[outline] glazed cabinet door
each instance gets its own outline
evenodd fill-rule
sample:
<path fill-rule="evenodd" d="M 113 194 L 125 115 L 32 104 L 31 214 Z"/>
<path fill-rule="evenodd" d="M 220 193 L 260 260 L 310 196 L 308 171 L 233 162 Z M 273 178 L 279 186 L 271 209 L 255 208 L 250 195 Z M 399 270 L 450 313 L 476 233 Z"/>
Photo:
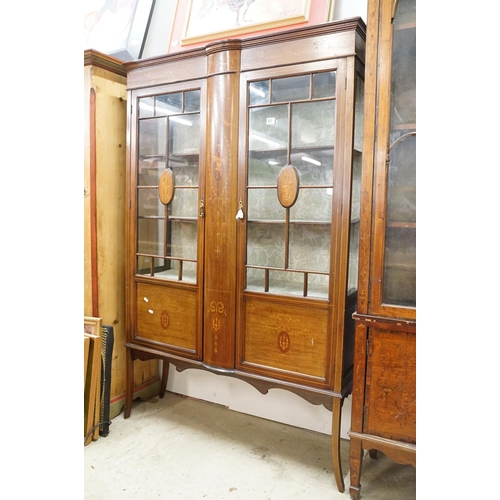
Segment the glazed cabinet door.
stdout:
<path fill-rule="evenodd" d="M 245 131 L 240 151 L 239 260 L 241 264 L 239 278 L 238 367 L 244 371 L 324 388 L 332 388 L 336 331 L 342 336 L 347 296 L 355 296 L 357 251 L 356 226 L 359 221 L 359 196 L 360 158 L 353 153 L 354 109 L 346 106 L 346 102 L 354 103 L 355 83 L 363 82 L 355 76 L 354 68 L 343 59 L 241 74 L 240 129 Z M 353 164 L 357 164 L 355 182 L 352 177 Z M 351 211 L 351 205 L 357 197 L 358 208 Z M 351 256 L 349 260 L 349 242 L 352 234 Z M 352 197 L 352 184 L 357 195 Z M 352 269 L 348 280 L 349 263 Z M 362 120 L 362 110 L 357 117 Z"/>
<path fill-rule="evenodd" d="M 380 78 L 387 77 L 391 84 L 379 87 L 378 136 L 375 152 L 376 178 L 375 187 L 375 212 L 381 215 L 374 218 L 374 241 L 370 313 L 393 317 L 416 318 L 416 100 L 416 0 L 399 0 L 399 2 L 385 1 L 381 5 L 382 26 L 390 35 L 381 37 L 380 48 L 382 54 L 387 54 L 386 58 L 380 60 Z"/>
<path fill-rule="evenodd" d="M 205 118 L 205 82 L 171 85 L 132 92 L 133 101 L 131 126 L 130 193 L 130 227 L 129 273 L 132 277 L 129 304 L 134 342 L 191 358 L 201 359 L 201 312 L 203 280 L 204 149 L 202 129 Z"/>

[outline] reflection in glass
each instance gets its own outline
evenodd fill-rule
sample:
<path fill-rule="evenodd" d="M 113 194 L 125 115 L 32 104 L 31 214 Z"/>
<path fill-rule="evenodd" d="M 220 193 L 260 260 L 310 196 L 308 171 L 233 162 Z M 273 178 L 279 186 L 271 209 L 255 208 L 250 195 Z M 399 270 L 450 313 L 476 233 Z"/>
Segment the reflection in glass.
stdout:
<path fill-rule="evenodd" d="M 309 188 L 301 187 L 296 203 L 290 209 L 290 217 L 291 221 L 310 221 L 321 222 L 329 224 L 331 220 L 332 210 L 332 188 Z"/>
<path fill-rule="evenodd" d="M 166 118 L 160 118 L 154 119 L 143 120 L 139 122 L 139 156 L 142 157 L 146 156 L 165 155 L 166 153 L 166 127 L 167 125 Z"/>
<path fill-rule="evenodd" d="M 247 225 L 247 265 L 284 268 L 284 254 L 285 228 L 284 224 L 261 224 L 249 222 Z"/>
<path fill-rule="evenodd" d="M 304 147 L 307 146 L 311 147 L 326 146 L 334 146 L 335 128 L 335 119 L 336 101 L 329 100 L 327 101 L 317 101 L 293 104 L 292 107 L 292 148 Z"/>
<path fill-rule="evenodd" d="M 252 189 L 248 190 L 248 209 L 247 218 L 250 220 L 279 220 L 284 222 L 285 218 L 285 210 L 279 202 L 276 188 L 270 189 Z"/>
<path fill-rule="evenodd" d="M 312 97 L 314 98 L 335 97 L 336 89 L 336 72 L 332 71 L 328 72 L 318 73 L 313 75 L 313 88 Z"/>
<path fill-rule="evenodd" d="M 269 79 L 264 81 L 252 82 L 249 85 L 249 105 L 260 105 L 269 103 Z"/>
<path fill-rule="evenodd" d="M 288 140 L 288 107 L 284 105 L 250 108 L 249 125 L 249 151 L 266 151 L 287 148 Z"/>
<path fill-rule="evenodd" d="M 306 270 L 311 271 L 329 272 L 330 262 L 330 225 L 317 225 L 291 224 L 290 229 L 289 260 L 289 265 L 290 269 Z"/>
<path fill-rule="evenodd" d="M 139 110 L 139 118 L 145 118 L 154 116 L 154 97 L 145 97 L 139 99 L 139 104 L 138 102 Z"/>
<path fill-rule="evenodd" d="M 309 99 L 310 95 L 310 75 L 303 75 L 301 76 L 297 76 L 281 78 L 272 80 L 272 102 L 274 103 Z"/>
<path fill-rule="evenodd" d="M 174 114 L 178 114 L 182 112 L 182 93 L 175 93 L 173 94 L 160 95 L 156 96 L 156 116 L 161 116 Z"/>
<path fill-rule="evenodd" d="M 184 92 L 184 113 L 195 112 L 200 111 L 200 90 L 193 90 L 195 91 Z"/>
<path fill-rule="evenodd" d="M 164 219 L 149 219 L 139 218 L 137 230 L 138 235 L 137 244 L 137 252 L 139 253 L 153 255 L 163 255 L 164 249 Z"/>
<path fill-rule="evenodd" d="M 138 204 L 137 211 L 139 217 L 148 216 L 164 216 L 164 206 L 161 202 L 159 198 L 158 192 L 158 188 L 152 188 L 150 189 L 142 189 L 138 190 Z"/>

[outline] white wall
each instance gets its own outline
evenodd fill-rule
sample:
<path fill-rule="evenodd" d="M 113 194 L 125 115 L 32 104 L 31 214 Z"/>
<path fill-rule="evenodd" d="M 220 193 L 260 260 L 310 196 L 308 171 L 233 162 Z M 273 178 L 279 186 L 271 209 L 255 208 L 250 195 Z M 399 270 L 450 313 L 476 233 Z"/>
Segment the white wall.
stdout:
<path fill-rule="evenodd" d="M 326 434 L 331 434 L 332 413 L 322 406 L 313 405 L 291 392 L 279 389 L 271 389 L 266 395 L 262 395 L 248 383 L 232 378 L 195 369 L 190 369 L 183 372 L 177 372 L 174 367 L 170 366 L 167 390 L 176 393 L 226 406 L 232 410 L 315 431 Z M 171 26 L 175 3 L 170 0 L 156 0 L 156 3 L 144 52 L 143 58 L 166 54 L 169 38 L 169 26 Z M 366 23 L 367 0 L 336 0 L 333 21 L 360 16 Z M 341 437 L 348 439 L 347 432 L 350 428 L 351 398 L 349 397 L 344 403 L 342 415 Z"/>

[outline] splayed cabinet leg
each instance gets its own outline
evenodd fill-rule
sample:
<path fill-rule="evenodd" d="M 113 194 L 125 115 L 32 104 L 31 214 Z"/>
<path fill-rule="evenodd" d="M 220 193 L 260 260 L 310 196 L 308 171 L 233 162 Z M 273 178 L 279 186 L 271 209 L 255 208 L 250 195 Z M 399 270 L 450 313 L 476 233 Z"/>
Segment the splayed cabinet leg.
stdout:
<path fill-rule="evenodd" d="M 333 399 L 332 426 L 332 454 L 333 468 L 338 490 L 342 493 L 345 489 L 340 456 L 340 431 L 341 417 L 342 399 L 335 397 Z"/>

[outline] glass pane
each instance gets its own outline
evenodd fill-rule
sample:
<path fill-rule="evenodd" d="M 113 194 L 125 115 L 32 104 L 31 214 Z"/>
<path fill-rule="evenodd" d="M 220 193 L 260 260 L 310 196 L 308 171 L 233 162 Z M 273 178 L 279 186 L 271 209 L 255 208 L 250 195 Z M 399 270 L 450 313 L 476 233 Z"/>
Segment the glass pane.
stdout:
<path fill-rule="evenodd" d="M 414 307 L 416 304 L 416 230 L 413 228 L 388 228 L 386 235 L 386 245 L 383 288 L 383 302 L 390 304 Z"/>
<path fill-rule="evenodd" d="M 300 188 L 298 197 L 296 202 L 290 209 L 290 219 L 293 221 L 318 221 L 330 224 L 332 212 L 332 188 Z"/>
<path fill-rule="evenodd" d="M 140 253 L 154 255 L 163 255 L 164 249 L 164 219 L 148 219 L 138 218 L 138 225 L 137 229 L 138 233 L 137 252 Z"/>
<path fill-rule="evenodd" d="M 169 118 L 169 151 L 173 154 L 196 154 L 199 152 L 200 136 L 200 115 L 198 114 L 191 115 L 173 116 Z"/>
<path fill-rule="evenodd" d="M 145 97 L 139 99 L 138 108 L 139 106 L 139 118 L 151 117 L 154 116 L 154 97 Z"/>
<path fill-rule="evenodd" d="M 198 214 L 198 189 L 182 188 L 176 187 L 174 193 L 173 199 L 169 205 L 171 211 L 169 216 L 176 217 L 192 217 L 196 218 Z"/>
<path fill-rule="evenodd" d="M 249 152 L 248 171 L 248 186 L 263 186 L 276 185 L 278 176 L 282 167 L 284 167 L 287 163 L 286 150 L 284 155 L 274 152 Z"/>
<path fill-rule="evenodd" d="M 252 82 L 249 85 L 249 104 L 254 105 L 269 104 L 269 80 L 264 80 L 266 81 Z"/>
<path fill-rule="evenodd" d="M 275 271 L 271 270 L 269 273 L 269 292 L 271 293 L 285 295 L 294 295 L 303 296 L 304 292 L 304 273 L 299 273 L 283 271 Z"/>
<path fill-rule="evenodd" d="M 155 267 L 154 274 L 155 278 L 193 283 L 196 283 L 196 262 L 182 261 L 174 259 L 155 259 Z"/>
<path fill-rule="evenodd" d="M 275 79 L 272 80 L 272 103 L 309 99 L 310 93 L 310 75 L 304 75 L 302 76 L 298 76 Z"/>
<path fill-rule="evenodd" d="M 189 221 L 169 220 L 170 230 L 170 237 L 171 235 L 168 255 L 179 258 L 196 259 L 197 251 L 197 221 Z"/>
<path fill-rule="evenodd" d="M 315 225 L 293 224 L 290 227 L 289 263 L 289 267 L 293 269 L 316 271 L 329 272 L 330 262 L 330 225 Z"/>
<path fill-rule="evenodd" d="M 411 8 L 413 8 L 413 21 L 414 23 L 415 4 L 415 0 L 399 1 L 394 29 L 392 78 L 391 97 L 392 108 L 391 113 L 391 126 L 393 129 L 396 124 L 408 124 L 416 122 L 416 28 L 401 24 L 399 17 L 407 19 L 411 17 Z"/>
<path fill-rule="evenodd" d="M 177 114 L 182 112 L 182 93 L 177 93 L 173 94 L 160 95 L 156 96 L 156 116 L 163 116 L 173 114 Z"/>
<path fill-rule="evenodd" d="M 174 174 L 175 184 L 176 187 L 180 187 L 187 186 L 194 187 L 198 186 L 199 168 L 198 158 L 183 156 L 172 155 L 169 159 L 169 165 L 172 169 Z"/>
<path fill-rule="evenodd" d="M 200 90 L 185 92 L 184 97 L 184 113 L 191 112 L 195 112 L 200 111 Z"/>
<path fill-rule="evenodd" d="M 332 147 L 331 149 L 316 149 L 312 151 L 304 149 L 298 149 L 292 150 L 291 157 L 291 164 L 295 166 L 299 174 L 300 186 L 311 185 L 327 185 L 331 186 L 333 183 L 333 157 L 334 151 Z"/>
<path fill-rule="evenodd" d="M 361 185 L 362 163 L 362 155 L 358 152 L 354 152 L 353 157 L 352 187 L 351 196 L 351 222 L 355 221 L 359 221 L 360 217 L 361 197 Z"/>
<path fill-rule="evenodd" d="M 313 75 L 313 88 L 312 97 L 314 98 L 335 97 L 336 91 L 336 74 L 333 70 L 332 72 L 318 73 Z"/>
<path fill-rule="evenodd" d="M 254 219 L 261 220 L 280 220 L 284 222 L 285 218 L 285 209 L 279 202 L 276 189 L 252 189 L 248 191 L 248 208 L 247 219 L 250 220 Z"/>
<path fill-rule="evenodd" d="M 149 189 L 142 189 L 138 190 L 138 206 L 137 208 L 138 216 L 164 216 L 165 212 L 164 210 L 164 206 L 160 201 L 157 188 L 153 188 Z"/>
<path fill-rule="evenodd" d="M 270 106 L 250 109 L 249 126 L 249 151 L 267 151 L 272 150 L 287 149 L 288 139 L 288 106 L 284 105 Z"/>
<path fill-rule="evenodd" d="M 263 269 L 247 268 L 247 274 L 246 279 L 247 277 L 246 289 L 249 290 L 263 292 L 265 291 L 265 272 Z"/>
<path fill-rule="evenodd" d="M 362 151 L 363 140 L 364 106 L 364 81 L 356 74 L 355 85 L 355 103 L 354 126 L 354 148 L 358 151 Z"/>
<path fill-rule="evenodd" d="M 348 282 L 347 289 L 349 295 L 358 289 L 358 271 L 359 251 L 359 247 L 360 223 L 356 221 L 356 223 L 350 225 L 349 259 L 348 276 Z"/>
<path fill-rule="evenodd" d="M 330 146 L 334 146 L 335 130 L 335 121 L 336 101 L 321 101 L 302 103 L 292 105 L 292 148 L 305 147 Z"/>
<path fill-rule="evenodd" d="M 310 297 L 322 298 L 324 299 L 328 298 L 329 275 L 325 275 L 313 274 L 311 273 L 307 275 L 308 283 L 307 296 Z"/>
<path fill-rule="evenodd" d="M 167 162 L 151 158 L 147 158 L 139 161 L 138 176 L 138 186 L 158 186 L 159 179 L 161 174 L 165 168 Z"/>
<path fill-rule="evenodd" d="M 139 256 L 137 258 L 137 273 L 140 274 L 150 274 L 151 272 L 151 257 L 147 257 Z"/>
<path fill-rule="evenodd" d="M 154 119 L 143 120 L 139 122 L 139 157 L 162 155 L 166 155 L 166 118 L 160 118 Z"/>
<path fill-rule="evenodd" d="M 284 224 L 259 224 L 249 222 L 247 225 L 247 265 L 274 267 L 284 267 L 284 241 L 285 229 Z"/>
<path fill-rule="evenodd" d="M 388 223 L 395 222 L 416 222 L 416 135 L 407 135 L 396 143 L 390 153 L 389 171 L 388 178 L 387 209 L 387 217 Z"/>

